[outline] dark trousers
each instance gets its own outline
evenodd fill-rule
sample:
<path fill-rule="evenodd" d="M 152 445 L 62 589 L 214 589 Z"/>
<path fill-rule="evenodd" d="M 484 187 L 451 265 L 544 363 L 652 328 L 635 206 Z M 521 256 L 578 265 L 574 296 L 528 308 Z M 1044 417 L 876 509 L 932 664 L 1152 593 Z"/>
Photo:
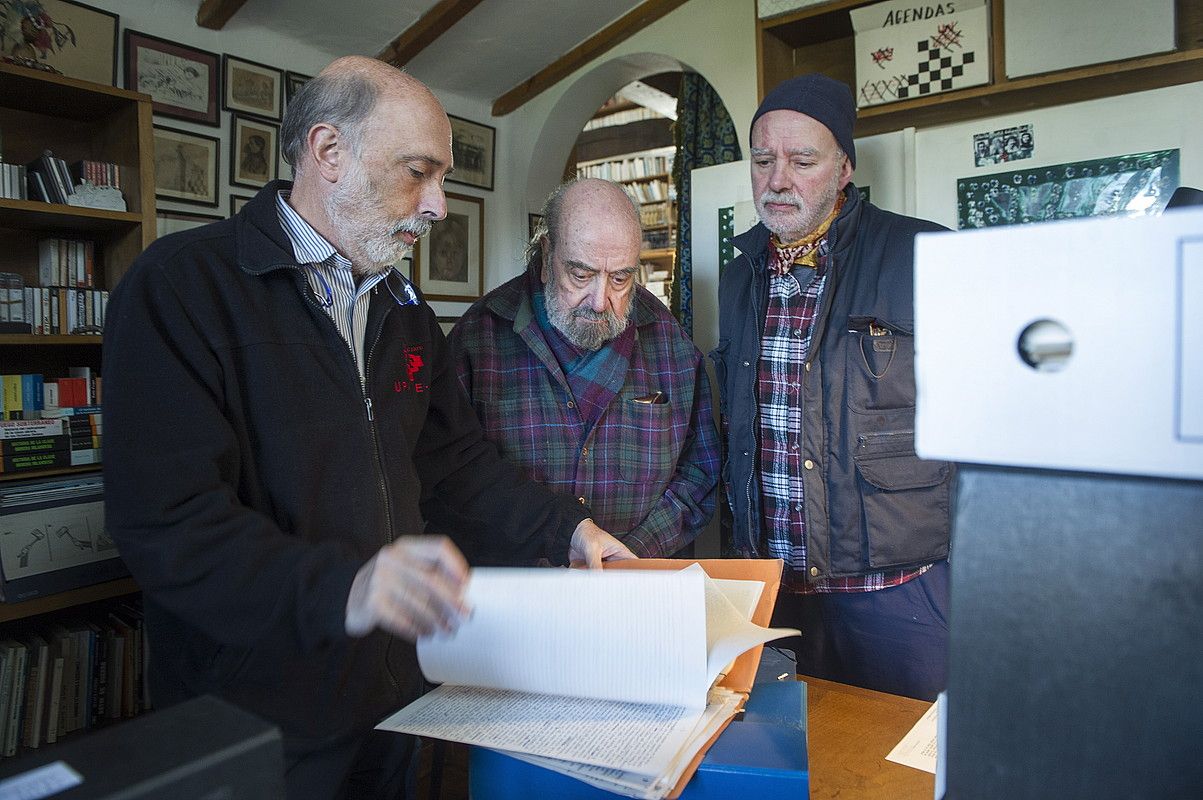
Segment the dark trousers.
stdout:
<path fill-rule="evenodd" d="M 287 762 L 285 780 L 288 800 L 406 800 L 410 795 L 407 782 L 411 758 L 414 752 L 415 740 L 413 736 L 374 730 L 361 737 L 302 754 L 290 753 L 285 756 Z"/>
<path fill-rule="evenodd" d="M 949 577 L 948 561 L 939 562 L 921 576 L 899 586 L 871 592 L 804 595 L 783 592 L 778 598 L 772 624 L 800 629 L 803 635 L 781 641 L 778 646 L 796 650 L 798 673 L 889 693 L 932 701 L 944 687 L 947 673 Z"/>

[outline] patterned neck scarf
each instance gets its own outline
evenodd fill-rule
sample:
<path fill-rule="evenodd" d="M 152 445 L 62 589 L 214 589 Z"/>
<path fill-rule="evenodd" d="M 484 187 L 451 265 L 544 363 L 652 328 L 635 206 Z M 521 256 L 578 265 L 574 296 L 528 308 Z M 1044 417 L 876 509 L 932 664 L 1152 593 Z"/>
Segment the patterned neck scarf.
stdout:
<path fill-rule="evenodd" d="M 817 269 L 818 264 L 819 248 L 832 224 L 840 212 L 844 203 L 844 195 L 841 191 L 838 196 L 834 208 L 824 220 L 809 234 L 791 243 L 781 243 L 776 234 L 772 234 L 771 241 L 773 252 L 771 267 L 776 275 L 781 276 L 790 272 L 795 264 Z"/>

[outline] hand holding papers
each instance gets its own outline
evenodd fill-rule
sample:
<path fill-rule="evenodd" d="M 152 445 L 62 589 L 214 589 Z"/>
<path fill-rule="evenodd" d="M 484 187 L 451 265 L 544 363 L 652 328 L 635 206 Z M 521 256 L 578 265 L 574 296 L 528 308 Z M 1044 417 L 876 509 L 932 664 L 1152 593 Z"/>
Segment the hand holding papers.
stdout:
<path fill-rule="evenodd" d="M 665 797 L 705 745 L 734 714 L 746 693 L 713 684 L 725 667 L 746 650 L 795 631 L 765 629 L 748 621 L 710 580 L 697 564 L 677 572 L 644 569 L 591 572 L 543 570 L 474 570 L 466 598 L 474 614 L 454 635 L 421 640 L 417 649 L 427 679 L 445 684 L 383 722 L 379 728 L 497 748 L 635 797 Z M 745 587 L 727 586 L 745 607 L 760 606 Z M 769 562 L 774 569 L 771 596 L 775 594 L 780 565 Z"/>

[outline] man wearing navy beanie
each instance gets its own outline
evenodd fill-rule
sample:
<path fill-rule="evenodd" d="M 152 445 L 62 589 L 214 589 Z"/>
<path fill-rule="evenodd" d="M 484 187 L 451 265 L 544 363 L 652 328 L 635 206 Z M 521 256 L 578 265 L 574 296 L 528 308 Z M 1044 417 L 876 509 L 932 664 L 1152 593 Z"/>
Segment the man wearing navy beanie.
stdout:
<path fill-rule="evenodd" d="M 724 268 L 720 284 L 720 336 L 714 353 L 728 436 L 726 475 L 737 549 L 747 556 L 783 558 L 786 571 L 775 623 L 800 628 L 799 673 L 930 700 L 944 685 L 946 666 L 951 463 L 920 460 L 914 451 L 913 240 L 918 232 L 943 230 L 939 225 L 882 210 L 863 200 L 851 179 L 856 160 L 853 132 L 856 111 L 849 87 L 819 73 L 786 80 L 767 94 L 751 121 L 751 176 L 759 224 L 733 240 L 741 255 Z"/>

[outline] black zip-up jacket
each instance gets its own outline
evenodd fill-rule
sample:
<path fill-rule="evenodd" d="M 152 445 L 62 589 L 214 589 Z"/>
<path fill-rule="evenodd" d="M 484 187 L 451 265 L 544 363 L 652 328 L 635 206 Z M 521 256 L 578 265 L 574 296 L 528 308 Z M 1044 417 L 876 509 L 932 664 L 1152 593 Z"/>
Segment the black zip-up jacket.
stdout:
<path fill-rule="evenodd" d="M 817 314 L 802 383 L 802 457 L 814 465 L 803 471 L 808 577 L 845 577 L 926 564 L 949 555 L 951 463 L 918 459 L 914 452 L 913 241 L 918 232 L 946 230 L 936 224 L 887 212 L 861 200 L 853 184 L 847 185 L 844 206 L 829 230 L 830 266 Z M 723 474 L 733 515 L 735 545 L 742 553 L 757 554 L 763 545 L 759 462 L 758 366 L 767 305 L 770 232 L 761 223 L 732 241 L 742 254 L 724 268 L 719 287 L 719 342 L 711 357 L 715 364 L 728 445 Z"/>
<path fill-rule="evenodd" d="M 401 306 L 384 285 L 371 298 L 366 339 L 366 383 L 362 383 L 348 345 L 310 290 L 277 217 L 275 195 L 286 183 L 267 186 L 235 218 L 161 239 L 143 252 L 110 297 L 105 335 L 104 380 L 106 527 L 143 592 L 150 641 L 152 698 L 159 706 L 213 692 L 281 726 L 289 759 L 366 731 L 420 692 L 414 647 L 380 632 L 355 640 L 344 633 L 345 605 L 355 572 L 387 542 L 424 530 L 419 503 L 434 492 L 478 528 L 469 535 L 494 536 L 516 559 L 565 561 L 573 529 L 589 510 L 520 477 L 482 437 L 474 412 L 463 394 L 434 315 L 426 304 Z"/>

